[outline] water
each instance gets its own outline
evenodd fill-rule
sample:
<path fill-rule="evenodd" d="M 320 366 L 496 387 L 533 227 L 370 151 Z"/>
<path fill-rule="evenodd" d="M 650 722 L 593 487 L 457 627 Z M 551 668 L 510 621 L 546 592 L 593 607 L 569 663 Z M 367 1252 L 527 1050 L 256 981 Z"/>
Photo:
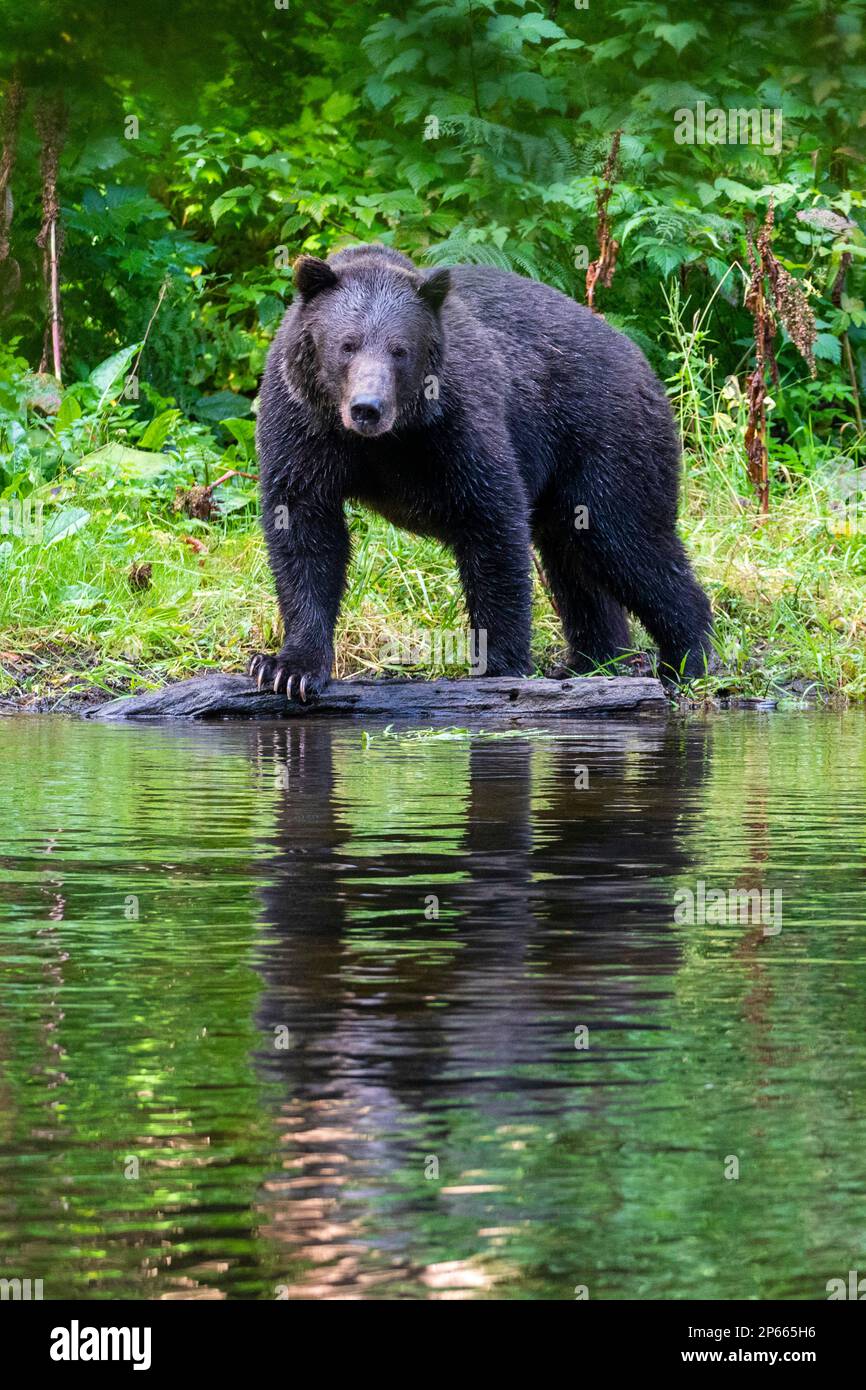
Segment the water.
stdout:
<path fill-rule="evenodd" d="M 866 1267 L 866 940 L 866 719 L 862 714 L 742 713 L 702 718 L 550 725 L 546 737 L 405 740 L 343 724 L 104 727 L 74 720 L 14 716 L 0 721 L 0 1276 L 42 1278 L 45 1298 L 507 1297 L 571 1299 L 582 1285 L 594 1298 L 824 1298 L 826 1281 Z M 681 905 L 699 886 L 782 892 L 782 921 L 684 920 Z"/>

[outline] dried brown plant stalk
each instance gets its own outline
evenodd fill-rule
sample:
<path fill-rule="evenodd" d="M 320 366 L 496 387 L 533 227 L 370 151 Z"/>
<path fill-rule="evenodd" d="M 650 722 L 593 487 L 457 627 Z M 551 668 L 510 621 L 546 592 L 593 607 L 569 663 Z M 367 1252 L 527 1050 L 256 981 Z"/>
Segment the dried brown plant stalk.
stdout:
<path fill-rule="evenodd" d="M 603 173 L 603 184 L 598 190 L 596 197 L 597 238 L 599 250 L 598 258 L 588 266 L 586 274 L 586 300 L 588 307 L 595 310 L 594 299 L 597 283 L 610 289 L 615 269 L 619 245 L 611 233 L 608 207 L 614 184 L 622 131 L 618 129 L 613 136 L 611 146 Z"/>
<path fill-rule="evenodd" d="M 19 123 L 25 100 L 24 88 L 14 77 L 7 87 L 0 115 L 0 267 L 6 262 L 3 287 L 3 307 L 8 306 L 17 291 L 20 281 L 20 269 L 17 262 L 10 255 L 10 233 L 14 206 L 12 194 L 11 182 L 16 160 Z"/>
<path fill-rule="evenodd" d="M 764 223 L 756 233 L 752 224 L 747 225 L 746 237 L 750 269 L 750 278 L 745 297 L 745 306 L 754 318 L 755 365 L 747 386 L 748 418 L 745 439 L 750 479 L 757 492 L 761 514 L 769 513 L 769 461 L 767 441 L 767 373 L 775 385 L 780 384 L 775 351 L 775 338 L 779 321 L 783 324 L 794 344 L 809 367 L 811 374 L 815 375 L 814 347 L 816 336 L 815 321 L 804 289 L 774 256 L 772 249 L 774 210 L 771 199 Z"/>

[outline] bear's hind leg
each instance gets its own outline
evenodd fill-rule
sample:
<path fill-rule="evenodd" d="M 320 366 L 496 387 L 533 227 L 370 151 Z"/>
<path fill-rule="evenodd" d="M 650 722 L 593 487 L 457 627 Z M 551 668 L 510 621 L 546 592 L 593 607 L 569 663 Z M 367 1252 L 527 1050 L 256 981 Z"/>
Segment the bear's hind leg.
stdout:
<path fill-rule="evenodd" d="M 693 679 L 715 668 L 716 661 L 711 639 L 712 619 L 709 600 L 694 576 L 685 548 L 675 532 L 653 534 L 649 527 L 641 532 L 636 525 L 620 521 L 620 525 L 597 526 L 590 545 L 604 583 L 621 603 L 638 618 L 658 644 L 662 679 L 670 680 Z"/>
<path fill-rule="evenodd" d="M 572 528 L 564 524 L 545 528 L 535 533 L 543 568 L 558 609 L 568 647 L 568 666 L 579 675 L 611 663 L 631 649 L 627 618 L 621 606 L 605 589 L 591 581 L 581 560 L 581 541 Z"/>

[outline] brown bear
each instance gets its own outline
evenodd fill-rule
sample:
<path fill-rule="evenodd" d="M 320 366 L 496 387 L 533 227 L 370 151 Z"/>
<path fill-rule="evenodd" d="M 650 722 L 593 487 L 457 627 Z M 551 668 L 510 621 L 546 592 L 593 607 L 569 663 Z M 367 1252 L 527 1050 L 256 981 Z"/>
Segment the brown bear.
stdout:
<path fill-rule="evenodd" d="M 375 244 L 350 247 L 324 261 L 303 255 L 294 268 L 297 292 L 272 345 L 261 390 L 257 431 L 264 527 L 286 635 L 279 653 L 254 657 L 249 668 L 259 681 L 302 701 L 321 690 L 332 672 L 334 632 L 350 550 L 343 503 L 352 498 L 413 532 L 437 538 L 454 550 L 473 630 L 486 633 L 487 674 L 520 675 L 530 671 L 531 544 L 536 543 L 566 632 L 571 669 L 581 673 L 605 665 L 630 647 L 625 609 L 636 614 L 659 644 L 662 670 L 673 678 L 697 676 L 711 660 L 711 613 L 676 531 L 680 446 L 666 394 L 638 348 L 599 317 L 546 284 L 483 265 L 422 270 L 392 248 Z"/>

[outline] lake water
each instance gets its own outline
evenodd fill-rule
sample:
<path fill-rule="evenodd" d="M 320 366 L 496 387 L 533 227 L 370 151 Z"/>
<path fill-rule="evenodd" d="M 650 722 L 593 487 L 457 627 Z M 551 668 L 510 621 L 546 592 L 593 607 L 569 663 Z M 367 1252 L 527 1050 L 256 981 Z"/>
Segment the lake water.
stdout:
<path fill-rule="evenodd" d="M 826 1280 L 866 1266 L 866 720 L 863 713 L 749 713 L 550 725 L 536 736 L 415 738 L 345 723 L 102 726 L 65 718 L 0 719 L 0 1276 L 42 1278 L 45 1298 L 507 1297 L 594 1298 L 825 1298 Z"/>

